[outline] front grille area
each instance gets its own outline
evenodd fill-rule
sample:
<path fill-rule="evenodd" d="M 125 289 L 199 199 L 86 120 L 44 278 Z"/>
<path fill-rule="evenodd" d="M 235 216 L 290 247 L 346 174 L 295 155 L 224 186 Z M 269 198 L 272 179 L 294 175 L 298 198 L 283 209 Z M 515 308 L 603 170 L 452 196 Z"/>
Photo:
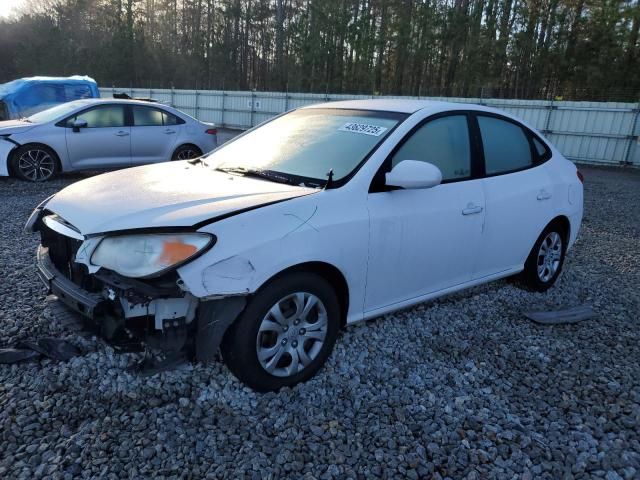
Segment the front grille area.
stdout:
<path fill-rule="evenodd" d="M 86 266 L 75 262 L 75 256 L 83 241 L 68 237 L 63 235 L 51 229 L 42 222 L 40 223 L 41 243 L 43 246 L 48 248 L 51 261 L 62 274 L 77 285 L 89 291 L 97 291 L 95 281 L 89 276 Z"/>

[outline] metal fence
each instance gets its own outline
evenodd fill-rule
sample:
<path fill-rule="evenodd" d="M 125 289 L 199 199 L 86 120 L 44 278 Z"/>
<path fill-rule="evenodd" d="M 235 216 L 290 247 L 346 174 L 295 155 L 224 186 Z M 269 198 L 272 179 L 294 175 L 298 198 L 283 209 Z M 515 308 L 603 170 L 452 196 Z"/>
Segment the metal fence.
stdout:
<path fill-rule="evenodd" d="M 640 103 L 555 101 L 472 98 L 410 97 L 385 96 L 375 98 L 404 98 L 440 100 L 455 102 L 477 103 L 502 109 L 526 121 L 544 133 L 565 156 L 576 162 L 609 165 L 627 165 L 640 167 Z M 280 93 L 268 92 L 201 90 L 118 88 L 101 88 L 102 97 L 109 97 L 116 93 L 126 93 L 134 97 L 149 97 L 172 106 L 203 121 L 213 122 L 222 127 L 246 129 L 256 125 L 276 115 L 291 109 L 315 103 L 340 100 L 374 98 L 367 95 Z"/>

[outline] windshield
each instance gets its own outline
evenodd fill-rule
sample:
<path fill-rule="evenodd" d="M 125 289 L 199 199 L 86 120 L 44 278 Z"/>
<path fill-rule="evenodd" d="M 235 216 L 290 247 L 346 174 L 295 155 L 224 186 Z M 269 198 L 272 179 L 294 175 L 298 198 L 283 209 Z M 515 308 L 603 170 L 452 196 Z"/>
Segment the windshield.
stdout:
<path fill-rule="evenodd" d="M 67 102 L 42 111 L 30 116 L 25 119 L 28 121 L 34 123 L 45 123 L 54 120 L 67 114 L 78 108 L 78 106 L 83 104 L 86 102 Z"/>
<path fill-rule="evenodd" d="M 225 171 L 273 173 L 272 179 L 276 181 L 286 179 L 289 183 L 322 185 L 326 183 L 328 171 L 333 170 L 333 181 L 339 181 L 354 172 L 375 148 L 406 115 L 397 113 L 355 110 L 327 109 L 301 109 L 282 116 L 250 132 L 206 156 L 206 161 L 211 167 Z"/>

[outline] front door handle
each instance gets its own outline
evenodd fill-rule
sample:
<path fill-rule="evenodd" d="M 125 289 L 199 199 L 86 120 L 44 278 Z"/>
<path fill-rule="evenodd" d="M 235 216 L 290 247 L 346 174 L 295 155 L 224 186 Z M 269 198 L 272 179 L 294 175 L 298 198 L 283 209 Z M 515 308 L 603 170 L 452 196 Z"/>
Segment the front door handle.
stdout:
<path fill-rule="evenodd" d="M 177 133 L 173 130 L 168 129 L 163 132 L 166 134 L 172 134 Z"/>
<path fill-rule="evenodd" d="M 552 194 L 546 190 L 544 189 L 543 189 L 538 192 L 537 199 L 541 201 L 543 200 L 550 199 L 552 196 Z"/>
<path fill-rule="evenodd" d="M 120 131 L 115 134 L 115 135 L 121 137 L 130 135 L 129 134 L 129 133 L 124 131 Z"/>
<path fill-rule="evenodd" d="M 469 215 L 481 213 L 483 211 L 483 207 L 482 206 L 478 206 L 472 203 L 469 203 L 466 208 L 462 210 L 462 214 L 465 215 Z"/>

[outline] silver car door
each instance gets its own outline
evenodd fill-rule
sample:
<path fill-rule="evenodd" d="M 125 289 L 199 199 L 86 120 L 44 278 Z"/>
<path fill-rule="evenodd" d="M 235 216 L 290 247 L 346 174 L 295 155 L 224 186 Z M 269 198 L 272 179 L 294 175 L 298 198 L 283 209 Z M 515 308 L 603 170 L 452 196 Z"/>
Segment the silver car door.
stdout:
<path fill-rule="evenodd" d="M 74 169 L 103 168 L 129 166 L 131 162 L 130 128 L 127 124 L 124 105 L 108 104 L 94 107 L 83 111 L 67 119 L 65 125 L 65 132 L 69 161 Z"/>
<path fill-rule="evenodd" d="M 132 146 L 132 160 L 133 164 L 141 164 L 162 162 L 170 160 L 178 137 L 178 126 L 166 124 L 167 114 L 161 109 L 149 106 L 135 105 L 131 107 L 133 120 L 131 144 Z"/>

